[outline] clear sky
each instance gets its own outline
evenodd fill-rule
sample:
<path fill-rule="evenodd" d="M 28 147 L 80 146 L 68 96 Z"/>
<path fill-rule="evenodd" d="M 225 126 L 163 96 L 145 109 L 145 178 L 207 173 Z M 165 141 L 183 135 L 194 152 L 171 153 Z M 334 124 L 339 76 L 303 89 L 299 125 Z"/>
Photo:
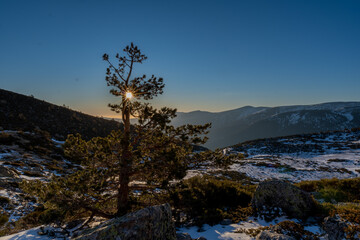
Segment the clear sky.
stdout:
<path fill-rule="evenodd" d="M 360 1 L 342 0 L 335 1 L 329 0 L 262 0 L 235 1 L 225 0 L 214 1 L 186 0 L 103 1 L 57 0 L 33 1 L 0 0 L 0 88 L 34 96 L 47 101 L 99 116 L 112 116 L 106 105 L 117 100 L 109 94 L 105 81 L 106 63 L 102 61 L 102 54 L 107 53 L 112 57 L 132 41 L 149 57 L 147 61 L 137 68 L 137 73 L 163 77 L 166 84 L 165 93 L 154 101 L 154 105 L 176 107 L 180 111 L 204 110 L 211 111 L 221 111 L 249 105 L 258 106 L 269 106 L 318 103 L 332 101 L 360 101 Z"/>

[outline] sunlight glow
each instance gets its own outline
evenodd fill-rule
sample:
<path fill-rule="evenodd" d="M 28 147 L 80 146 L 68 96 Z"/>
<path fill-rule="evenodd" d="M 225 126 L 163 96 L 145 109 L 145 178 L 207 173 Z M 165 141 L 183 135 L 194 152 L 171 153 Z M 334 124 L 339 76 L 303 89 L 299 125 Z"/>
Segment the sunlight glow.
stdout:
<path fill-rule="evenodd" d="M 130 100 L 131 99 L 133 98 L 133 94 L 130 92 L 126 92 L 125 95 L 126 98 Z"/>

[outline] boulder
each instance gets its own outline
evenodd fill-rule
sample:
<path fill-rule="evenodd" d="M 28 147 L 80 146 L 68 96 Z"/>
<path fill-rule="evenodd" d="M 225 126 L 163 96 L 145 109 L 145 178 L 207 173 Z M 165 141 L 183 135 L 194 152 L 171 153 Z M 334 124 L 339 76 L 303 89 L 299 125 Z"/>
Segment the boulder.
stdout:
<path fill-rule="evenodd" d="M 256 240 L 296 240 L 295 238 L 282 234 L 277 233 L 269 231 L 270 230 L 264 230 L 259 234 L 257 235 Z"/>
<path fill-rule="evenodd" d="M 176 239 L 179 240 L 207 240 L 206 238 L 201 236 L 201 237 L 194 239 L 187 233 L 176 233 Z"/>
<path fill-rule="evenodd" d="M 324 220 L 323 225 L 323 229 L 326 233 L 327 237 L 328 240 L 340 240 L 345 238 L 345 233 L 344 229 L 348 226 L 346 222 L 338 217 L 326 217 Z"/>
<path fill-rule="evenodd" d="M 230 219 L 224 219 L 219 223 L 222 225 L 228 225 L 232 224 L 232 220 Z"/>
<path fill-rule="evenodd" d="M 18 178 L 18 174 L 13 170 L 6 167 L 0 165 L 0 177 Z"/>
<path fill-rule="evenodd" d="M 253 208 L 256 213 L 262 214 L 266 211 L 268 212 L 274 210 L 274 209 L 279 210 L 279 209 L 285 213 L 290 217 L 294 218 L 305 219 L 316 209 L 316 204 L 314 200 L 310 194 L 291 184 L 280 180 L 271 180 L 260 183 L 255 192 L 251 203 Z"/>
<path fill-rule="evenodd" d="M 179 240 L 193 240 L 189 234 L 187 233 L 176 233 L 176 239 Z"/>
<path fill-rule="evenodd" d="M 176 236 L 174 224 L 172 220 L 171 210 L 169 204 L 164 204 L 162 205 L 154 206 L 142 209 L 136 212 L 130 213 L 118 218 L 115 218 L 105 222 L 93 228 L 85 230 L 77 237 L 74 239 L 81 240 L 132 240 L 134 239 L 139 240 L 176 240 Z"/>

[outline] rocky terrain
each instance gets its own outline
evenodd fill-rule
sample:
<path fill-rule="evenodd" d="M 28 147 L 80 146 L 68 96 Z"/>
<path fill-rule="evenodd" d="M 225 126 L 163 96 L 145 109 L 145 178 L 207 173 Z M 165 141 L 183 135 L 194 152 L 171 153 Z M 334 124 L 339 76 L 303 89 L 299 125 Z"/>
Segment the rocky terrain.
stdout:
<path fill-rule="evenodd" d="M 262 139 L 246 142 L 223 149 L 230 153 L 241 153 L 246 157 L 238 160 L 235 164 L 230 167 L 230 170 L 244 174 L 255 182 L 262 181 L 268 179 L 280 179 L 294 182 L 298 182 L 306 180 L 317 180 L 327 178 L 352 178 L 360 176 L 360 128 L 355 128 L 351 130 L 328 132 L 313 134 L 293 135 L 293 136 Z M 188 177 L 201 173 L 201 171 L 190 171 Z M 214 171 L 214 169 L 208 169 L 204 171 Z"/>
<path fill-rule="evenodd" d="M 348 227 L 350 223 L 341 218 L 330 218 L 326 221 L 311 217 L 305 221 L 303 219 L 313 215 L 317 204 L 312 202 L 310 195 L 288 183 L 282 182 L 266 185 L 266 179 L 275 179 L 301 183 L 305 180 L 317 180 L 325 178 L 356 179 L 360 173 L 360 129 L 350 130 L 264 139 L 247 142 L 223 149 L 227 153 L 242 153 L 245 158 L 238 159 L 227 172 L 232 173 L 236 172 L 251 184 L 260 184 L 256 191 L 251 205 L 256 209 L 261 210 L 258 215 L 253 215 L 243 220 L 235 222 L 224 219 L 220 224 L 211 226 L 206 224 L 201 227 L 190 226 L 177 228 L 178 239 L 314 239 L 329 239 L 328 234 L 337 226 L 344 226 Z M 0 132 L 0 195 L 2 215 L 8 215 L 7 226 L 15 226 L 18 220 L 35 210 L 39 207 L 35 198 L 24 195 L 18 186 L 22 179 L 31 180 L 39 179 L 46 182 L 51 175 L 65 175 L 81 167 L 66 160 L 63 154 L 61 146 L 62 142 L 54 139 L 45 132 L 27 132 L 6 130 Z M 46 231 L 38 228 L 21 233 L 25 236 L 44 231 L 63 238 L 69 235 L 69 231 L 65 234 L 63 229 L 48 227 Z M 212 175 L 218 177 L 225 172 L 221 169 L 203 169 L 189 172 L 187 178 L 197 175 Z M 2 237 L 1 239 L 22 239 L 18 235 Z M 45 233 L 44 238 L 40 237 L 35 239 L 48 239 L 49 235 Z M 336 234 L 345 235 L 340 230 L 336 230 Z M 298 205 L 294 209 L 294 200 Z"/>
<path fill-rule="evenodd" d="M 51 176 L 65 176 L 82 167 L 66 159 L 61 146 L 66 135 L 78 130 L 88 138 L 100 134 L 105 134 L 120 124 L 82 114 L 29 97 L 0 90 L 0 128 L 0 234 L 6 235 L 26 229 L 30 230 L 13 235 L 5 236 L 0 239 L 44 239 L 55 238 L 66 239 L 73 238 L 86 239 L 103 235 L 102 229 L 112 229 L 106 233 L 125 236 L 157 236 L 153 238 L 182 239 L 186 240 L 197 239 L 246 239 L 250 240 L 259 239 L 320 239 L 335 240 L 345 238 L 358 239 L 360 219 L 359 194 L 360 180 L 360 128 L 259 139 L 240 143 L 223 149 L 224 154 L 236 153 L 240 156 L 228 169 L 203 168 L 189 171 L 184 182 L 195 176 L 205 176 L 194 181 L 200 181 L 198 186 L 183 189 L 184 197 L 197 208 L 206 205 L 204 216 L 195 216 L 187 219 L 185 210 L 174 209 L 175 201 L 170 199 L 173 205 L 161 205 L 132 213 L 123 218 L 104 222 L 104 219 L 95 218 L 87 224 L 84 232 L 77 229 L 85 223 L 86 218 L 60 225 L 54 225 L 41 228 L 36 215 L 45 209 L 35 197 L 24 194 L 21 189 L 21 180 L 39 180 L 47 182 Z M 338 118 L 344 120 L 342 127 L 352 126 L 357 120 L 357 103 L 339 103 L 330 105 L 343 117 Z M 204 204 L 204 196 L 227 198 L 235 198 L 246 203 L 237 209 L 233 209 Z M 328 104 L 304 108 L 298 107 L 299 111 L 318 111 L 321 116 Z M 269 111 L 269 109 L 252 109 L 243 109 L 242 117 Z M 174 215 L 179 213 L 180 219 L 175 232 L 170 211 L 170 207 Z M 282 127 L 297 123 L 304 118 L 296 116 L 283 123 Z M 289 108 L 276 109 L 274 117 L 289 114 Z M 144 229 L 136 228 L 139 222 L 145 223 L 147 219 L 154 219 Z M 219 211 L 225 216 L 229 216 L 217 222 L 213 219 Z M 196 226 L 195 222 L 197 217 L 203 217 L 201 226 Z M 164 227 L 170 231 L 164 231 L 167 235 L 156 235 Z M 34 116 L 42 111 L 50 115 Z M 219 197 L 214 195 L 215 191 L 220 191 Z M 130 230 L 124 232 L 122 226 Z M 133 193 L 139 197 L 141 192 Z M 205 149 L 198 147 L 198 152 Z M 188 220 L 181 222 L 181 217 Z M 209 226 L 206 221 L 212 222 Z"/>
<path fill-rule="evenodd" d="M 33 180 L 37 179 L 45 181 L 53 175 L 62 175 L 70 173 L 80 167 L 71 163 L 64 158 L 60 142 L 53 139 L 45 132 L 32 132 L 12 131 L 0 131 L 0 196 L 2 200 L 1 209 L 1 213 L 9 216 L 8 219 L 9 223 L 15 222 L 22 217 L 31 212 L 37 207 L 36 199 L 27 196 L 19 189 L 19 185 L 22 180 Z"/>

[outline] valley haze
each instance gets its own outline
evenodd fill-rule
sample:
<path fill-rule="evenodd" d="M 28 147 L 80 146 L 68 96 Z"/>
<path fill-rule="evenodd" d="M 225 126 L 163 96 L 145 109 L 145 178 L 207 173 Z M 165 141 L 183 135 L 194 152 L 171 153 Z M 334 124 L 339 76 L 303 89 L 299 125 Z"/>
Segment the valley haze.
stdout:
<path fill-rule="evenodd" d="M 177 116 L 172 122 L 173 126 L 178 126 L 186 124 L 198 124 L 213 123 L 208 135 L 209 139 L 204 146 L 211 149 L 227 147 L 246 141 L 257 139 L 285 136 L 297 134 L 304 134 L 348 129 L 360 127 L 360 102 L 354 101 L 352 102 L 331 102 L 308 105 L 295 105 L 271 107 L 261 107 L 246 106 L 231 110 L 216 112 L 202 111 L 200 110 L 188 112 L 177 112 Z M 132 119 L 132 123 L 136 123 L 136 119 Z"/>
<path fill-rule="evenodd" d="M 208 135 L 209 139 L 205 146 L 212 149 L 230 146 L 242 142 L 255 139 L 300 134 L 329 131 L 348 129 L 360 126 L 360 102 L 331 102 L 312 105 L 300 105 L 272 107 L 256 107 L 248 106 L 228 111 L 212 113 L 213 112 L 196 111 L 185 113 L 179 112 L 173 122 L 175 126 L 186 124 L 203 124 L 209 122 L 213 124 Z"/>

